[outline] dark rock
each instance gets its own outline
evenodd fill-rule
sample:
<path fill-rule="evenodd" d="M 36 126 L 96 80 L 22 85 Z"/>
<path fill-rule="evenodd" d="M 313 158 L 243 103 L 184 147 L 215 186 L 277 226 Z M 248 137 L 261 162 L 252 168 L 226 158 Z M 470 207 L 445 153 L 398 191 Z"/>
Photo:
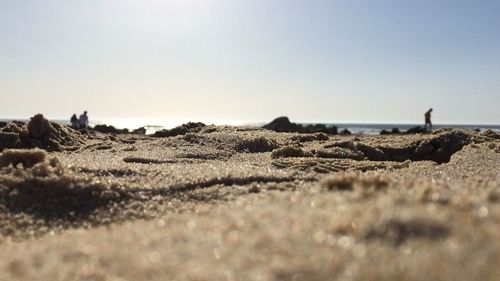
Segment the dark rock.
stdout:
<path fill-rule="evenodd" d="M 401 134 L 400 130 L 398 128 L 394 128 L 390 131 L 385 130 L 385 129 L 380 132 L 380 135 L 395 134 Z"/>
<path fill-rule="evenodd" d="M 316 138 L 316 140 L 323 141 L 327 140 L 329 139 L 328 135 L 324 134 L 326 133 L 318 132 L 320 133 L 316 133 L 314 134 Z"/>
<path fill-rule="evenodd" d="M 200 122 L 188 122 L 190 123 L 182 124 L 182 125 L 169 130 L 164 130 L 158 131 L 153 134 L 153 137 L 171 137 L 180 135 L 184 135 L 188 133 L 196 133 L 201 131 L 206 125 Z"/>
<path fill-rule="evenodd" d="M 136 129 L 131 132 L 133 134 L 144 135 L 146 134 L 146 130 L 145 127 L 141 127 L 137 129 Z"/>
<path fill-rule="evenodd" d="M 346 128 L 339 133 L 342 135 L 351 135 L 351 132 Z"/>
<path fill-rule="evenodd" d="M 113 126 L 103 125 L 97 125 L 95 126 L 94 126 L 93 130 L 103 133 L 110 134 L 127 134 L 129 133 L 128 129 L 118 129 Z"/>
<path fill-rule="evenodd" d="M 420 126 L 416 126 L 416 127 L 411 128 L 406 131 L 405 134 L 420 134 L 428 132 L 426 130 L 426 129 Z"/>
<path fill-rule="evenodd" d="M 263 128 L 274 131 L 279 132 L 303 133 L 318 133 L 333 134 L 337 134 L 337 127 L 333 126 L 334 127 L 328 127 L 323 124 L 312 124 L 305 126 L 296 123 L 290 122 L 289 117 L 278 117 L 268 124 L 264 125 Z"/>
<path fill-rule="evenodd" d="M 304 127 L 305 132 L 308 133 L 315 133 L 319 132 L 333 135 L 338 134 L 338 130 L 336 126 L 328 127 L 323 124 L 314 124 L 312 125 L 308 125 Z"/>
<path fill-rule="evenodd" d="M 268 124 L 264 125 L 263 128 L 274 131 L 279 132 L 303 132 L 303 127 L 295 123 L 290 122 L 289 118 L 287 117 L 278 117 Z"/>

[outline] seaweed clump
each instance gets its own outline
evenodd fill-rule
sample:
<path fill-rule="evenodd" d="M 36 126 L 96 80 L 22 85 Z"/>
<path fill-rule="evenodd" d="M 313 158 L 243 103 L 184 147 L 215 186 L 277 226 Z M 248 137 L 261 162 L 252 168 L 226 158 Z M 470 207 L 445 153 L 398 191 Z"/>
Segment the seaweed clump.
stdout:
<path fill-rule="evenodd" d="M 77 150 L 83 142 L 83 136 L 78 132 L 68 127 L 47 120 L 42 114 L 38 114 L 32 117 L 28 123 L 11 122 L 0 129 L 0 151 L 9 148 L 41 148 L 50 151 Z"/>

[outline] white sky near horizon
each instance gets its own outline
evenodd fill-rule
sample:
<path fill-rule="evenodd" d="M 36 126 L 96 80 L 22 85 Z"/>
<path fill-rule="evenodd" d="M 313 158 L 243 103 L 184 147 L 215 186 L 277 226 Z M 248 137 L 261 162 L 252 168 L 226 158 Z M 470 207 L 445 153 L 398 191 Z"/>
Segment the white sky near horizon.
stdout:
<path fill-rule="evenodd" d="M 293 121 L 322 122 L 421 123 L 428 108 L 433 107 L 433 123 L 500 124 L 500 1 L 432 0 L 343 0 L 80 0 L 0 0 L 0 118 L 26 118 L 40 112 L 51 118 L 65 118 L 88 109 L 91 118 L 102 119 L 116 118 L 208 121 L 219 120 L 250 122 L 269 121 L 276 117 L 286 115 Z"/>

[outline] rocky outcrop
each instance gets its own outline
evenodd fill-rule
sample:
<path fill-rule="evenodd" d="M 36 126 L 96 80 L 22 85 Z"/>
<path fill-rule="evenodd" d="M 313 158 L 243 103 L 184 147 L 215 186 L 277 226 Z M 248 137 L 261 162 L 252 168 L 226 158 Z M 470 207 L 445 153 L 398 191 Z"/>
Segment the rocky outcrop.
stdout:
<path fill-rule="evenodd" d="M 126 129 L 118 129 L 113 126 L 109 125 L 97 125 L 93 127 L 93 130 L 103 133 L 110 134 L 128 134 L 130 130 Z"/>
<path fill-rule="evenodd" d="M 406 131 L 405 134 L 418 134 L 427 133 L 427 130 L 424 128 L 420 126 L 416 126 L 416 127 L 411 128 Z"/>
<path fill-rule="evenodd" d="M 153 137 L 171 137 L 180 135 L 184 135 L 188 133 L 195 133 L 199 132 L 206 126 L 204 123 L 198 122 L 189 122 L 187 123 L 169 130 L 164 130 L 158 131 L 153 134 Z"/>
<path fill-rule="evenodd" d="M 337 127 L 333 126 L 334 127 L 328 127 L 323 124 L 312 124 L 304 126 L 303 125 L 291 122 L 288 117 L 278 117 L 268 124 L 264 125 L 263 128 L 274 131 L 279 132 L 307 133 L 315 133 L 338 134 Z"/>
<path fill-rule="evenodd" d="M 385 129 L 380 132 L 380 135 L 396 134 L 401 134 L 401 132 L 398 128 L 394 128 L 390 131 L 385 130 Z"/>
<path fill-rule="evenodd" d="M 145 135 L 146 133 L 146 129 L 145 127 L 142 127 L 138 128 L 132 131 L 131 133 L 134 134 L 141 135 Z"/>
<path fill-rule="evenodd" d="M 351 135 L 352 133 L 346 128 L 344 129 L 339 133 L 342 135 Z"/>

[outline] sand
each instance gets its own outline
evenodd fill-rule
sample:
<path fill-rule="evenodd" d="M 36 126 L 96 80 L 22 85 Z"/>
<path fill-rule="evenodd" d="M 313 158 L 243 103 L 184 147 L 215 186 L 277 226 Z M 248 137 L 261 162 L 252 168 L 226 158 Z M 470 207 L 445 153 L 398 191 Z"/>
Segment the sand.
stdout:
<path fill-rule="evenodd" d="M 215 126 L 189 126 L 154 137 L 137 135 L 110 135 L 93 132 L 83 134 L 38 120 L 44 130 L 23 126 L 17 131 L 6 125 L 0 135 L 9 140 L 18 135 L 18 142 L 10 143 L 0 156 L 0 280 L 498 280 L 500 258 L 500 140 L 494 132 L 479 133 L 473 131 L 443 130 L 428 134 L 371 136 L 281 133 L 255 128 Z"/>

